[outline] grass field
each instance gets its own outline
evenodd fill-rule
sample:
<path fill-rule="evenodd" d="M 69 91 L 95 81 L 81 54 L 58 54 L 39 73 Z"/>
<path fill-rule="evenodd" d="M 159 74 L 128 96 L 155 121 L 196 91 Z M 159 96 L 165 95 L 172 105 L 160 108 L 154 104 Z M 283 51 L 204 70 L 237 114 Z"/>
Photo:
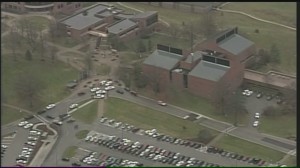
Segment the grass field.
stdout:
<path fill-rule="evenodd" d="M 159 19 L 160 18 L 168 22 L 182 25 L 182 22 L 188 23 L 190 22 L 199 21 L 200 18 L 201 20 L 201 15 L 199 14 L 195 14 L 186 12 L 182 12 L 177 10 L 170 9 L 159 7 L 152 6 L 145 4 L 129 2 L 125 3 L 122 4 L 124 4 L 138 9 L 144 11 L 158 11 L 159 15 Z M 177 17 L 174 17 L 175 16 Z"/>
<path fill-rule="evenodd" d="M 81 43 L 79 42 L 81 41 L 73 39 L 70 37 L 64 36 L 60 36 L 62 37 L 57 37 L 54 39 L 54 43 L 58 45 L 60 45 L 64 47 L 71 48 Z"/>
<path fill-rule="evenodd" d="M 297 125 L 296 114 L 288 114 L 290 115 L 285 115 L 277 117 L 272 118 L 268 117 L 262 116 L 260 125 L 259 127 L 259 131 L 281 137 L 285 138 L 292 137 L 296 137 Z"/>
<path fill-rule="evenodd" d="M 227 135 L 224 135 L 221 139 L 217 141 L 213 144 L 212 145 L 223 149 L 228 151 L 233 152 L 247 156 L 250 156 L 263 159 L 264 160 L 273 163 L 280 160 L 285 154 L 271 149 L 263 146 L 259 145 L 243 140 Z"/>
<path fill-rule="evenodd" d="M 37 58 L 37 54 L 33 53 L 33 61 L 28 61 L 24 59 L 22 55 L 19 56 L 18 61 L 13 61 L 11 54 L 2 54 L 1 63 L 2 61 L 2 72 L 3 72 L 1 85 L 3 92 L 2 101 L 6 103 L 19 106 L 27 109 L 29 104 L 25 104 L 23 100 L 19 100 L 16 91 L 14 89 L 18 74 L 23 73 L 30 73 L 40 79 L 44 86 L 44 88 L 39 95 L 39 101 L 34 102 L 34 106 L 33 111 L 40 108 L 51 102 L 55 102 L 62 99 L 69 94 L 69 92 L 65 86 L 68 82 L 77 78 L 77 71 L 71 67 L 61 62 L 57 61 L 53 63 L 49 60 L 42 62 Z"/>
<path fill-rule="evenodd" d="M 136 104 L 119 99 L 115 98 L 110 98 L 105 101 L 105 111 L 104 116 L 116 119 L 116 120 L 131 124 L 137 127 L 145 129 L 156 129 L 160 132 L 177 137 L 187 139 L 191 139 L 196 138 L 200 130 L 206 129 L 210 131 L 214 136 L 218 134 L 217 132 L 204 127 L 192 122 L 175 117 L 164 113 L 160 112 L 144 107 L 140 106 Z M 183 129 L 184 126 L 187 129 Z"/>
<path fill-rule="evenodd" d="M 289 156 L 289 158 L 288 158 L 283 162 L 281 163 L 287 165 L 289 167 L 295 167 L 297 164 L 297 158 L 294 156 Z"/>
<path fill-rule="evenodd" d="M 73 113 L 71 114 L 74 119 L 75 117 L 75 119 L 88 124 L 92 123 L 96 118 L 97 117 L 97 113 L 98 101 L 95 101 L 79 109 Z"/>
<path fill-rule="evenodd" d="M 75 156 L 77 148 L 79 147 L 76 146 L 70 146 L 66 148 L 63 154 L 62 158 L 70 158 L 74 156 Z"/>
<path fill-rule="evenodd" d="M 28 115 L 27 113 L 23 112 L 20 113 L 19 110 L 13 109 L 8 107 L 2 106 L 1 107 L 1 125 L 5 125 L 9 123 L 13 122 L 24 117 Z"/>
<path fill-rule="evenodd" d="M 215 110 L 216 110 L 212 103 L 206 99 L 202 98 L 184 90 L 180 90 L 170 85 L 169 85 L 166 96 L 167 97 L 163 98 L 167 103 L 196 112 L 197 113 L 219 120 L 231 123 L 234 123 L 234 118 L 233 114 L 226 117 L 223 115 L 216 113 Z M 155 95 L 153 91 L 152 90 L 148 88 L 143 88 L 145 89 L 139 89 L 138 92 L 148 97 L 150 97 L 154 99 L 160 98 L 160 95 Z M 238 124 L 247 124 L 248 120 L 247 119 L 247 114 L 241 114 L 239 115 L 238 116 Z"/>
<path fill-rule="evenodd" d="M 85 138 L 89 132 L 88 130 L 82 130 L 78 132 L 77 132 L 75 136 L 77 137 L 75 138 L 81 139 Z"/>
<path fill-rule="evenodd" d="M 39 30 L 45 30 L 43 29 L 48 28 L 49 24 L 49 20 L 47 18 L 40 16 L 27 16 L 26 19 L 28 19 L 32 25 L 36 26 L 38 29 Z"/>
<path fill-rule="evenodd" d="M 276 22 L 283 24 L 285 24 L 289 26 L 296 27 L 296 3 L 294 2 L 258 2 L 260 3 L 254 2 L 231 2 L 223 7 L 223 9 L 228 9 L 233 10 L 242 11 L 249 14 L 259 18 Z M 246 8 L 244 7 L 247 6 Z"/>

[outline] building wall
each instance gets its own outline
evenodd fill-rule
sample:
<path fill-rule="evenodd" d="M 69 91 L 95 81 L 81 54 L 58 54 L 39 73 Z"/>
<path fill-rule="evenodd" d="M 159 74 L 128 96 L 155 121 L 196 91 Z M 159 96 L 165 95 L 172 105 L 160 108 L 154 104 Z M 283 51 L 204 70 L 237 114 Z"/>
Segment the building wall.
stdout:
<path fill-rule="evenodd" d="M 184 82 L 183 84 L 184 80 L 183 77 L 183 73 L 176 72 L 172 71 L 172 78 L 171 83 L 179 89 L 183 89 L 184 87 Z"/>
<path fill-rule="evenodd" d="M 53 7 L 49 7 L 43 8 L 42 6 L 44 5 L 40 5 L 42 7 L 38 9 L 42 10 L 42 12 L 46 12 L 57 13 L 61 12 L 65 14 L 70 14 L 79 9 L 82 7 L 82 2 L 71 2 L 73 3 L 65 2 L 53 2 Z M 30 12 L 34 12 L 35 8 L 29 8 L 25 6 L 27 4 L 24 2 L 3 2 L 1 5 L 1 9 L 13 12 L 20 13 Z M 30 3 L 29 6 L 31 6 Z M 38 5 L 34 5 L 37 6 L 39 6 Z M 61 6 L 62 4 L 62 8 Z"/>
<path fill-rule="evenodd" d="M 215 86 L 216 88 L 216 84 L 215 82 L 200 78 L 188 75 L 188 91 L 194 94 L 205 98 L 210 99 L 213 97 Z"/>
<path fill-rule="evenodd" d="M 160 68 L 145 64 L 143 64 L 142 69 L 143 74 L 147 76 L 148 78 L 148 80 L 154 80 L 159 81 L 160 89 L 165 89 L 170 83 L 169 75 L 169 71 L 165 69 Z"/>

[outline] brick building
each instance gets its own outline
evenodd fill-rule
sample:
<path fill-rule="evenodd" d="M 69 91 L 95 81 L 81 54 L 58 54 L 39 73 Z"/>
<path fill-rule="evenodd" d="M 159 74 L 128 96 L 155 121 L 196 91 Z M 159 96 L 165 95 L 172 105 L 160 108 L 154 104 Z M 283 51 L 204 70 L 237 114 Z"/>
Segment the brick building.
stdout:
<path fill-rule="evenodd" d="M 79 9 L 82 7 L 82 2 L 1 2 L 1 10 L 6 11 L 18 13 L 36 13 L 34 12 L 43 13 L 47 13 L 58 14 L 56 13 L 70 14 Z"/>
<path fill-rule="evenodd" d="M 221 91 L 226 91 L 230 92 L 235 90 L 242 83 L 245 64 L 255 53 L 255 48 L 254 43 L 237 34 L 237 28 L 224 31 L 196 46 L 196 52 L 190 53 L 186 51 L 166 46 L 158 45 L 156 50 L 143 62 L 143 73 L 147 75 L 152 80 L 156 78 L 162 88 L 168 87 L 168 84 L 173 84 L 179 89 L 186 89 L 190 92 L 209 99 L 213 99 Z"/>
<path fill-rule="evenodd" d="M 156 26 L 158 22 L 158 16 L 157 12 L 153 11 L 146 12 L 137 14 L 129 14 L 123 13 L 123 10 L 118 9 L 111 5 L 100 3 L 102 4 L 97 4 L 77 13 L 67 17 L 60 20 L 60 24 L 66 27 L 67 32 L 71 37 L 75 38 L 79 38 L 87 34 L 97 34 L 106 36 L 111 35 L 116 37 L 119 39 L 124 41 L 128 39 L 133 38 L 140 35 L 143 31 L 147 30 L 154 31 Z"/>

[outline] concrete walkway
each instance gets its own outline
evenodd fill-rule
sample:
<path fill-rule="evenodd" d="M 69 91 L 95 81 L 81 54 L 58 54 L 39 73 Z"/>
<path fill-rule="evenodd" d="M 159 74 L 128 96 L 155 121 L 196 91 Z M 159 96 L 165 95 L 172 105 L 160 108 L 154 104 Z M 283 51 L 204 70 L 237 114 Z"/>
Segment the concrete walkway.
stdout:
<path fill-rule="evenodd" d="M 57 132 L 53 129 L 47 124 L 40 123 L 33 126 L 35 127 L 32 128 L 36 129 L 38 125 L 46 125 L 48 129 L 50 129 L 53 133 L 54 131 L 54 135 L 48 135 L 48 137 L 46 141 L 45 139 L 39 150 L 38 152 L 37 152 L 32 160 L 29 165 L 31 167 L 37 167 L 41 166 L 47 157 L 51 150 L 54 144 L 56 143 L 57 139 Z"/>

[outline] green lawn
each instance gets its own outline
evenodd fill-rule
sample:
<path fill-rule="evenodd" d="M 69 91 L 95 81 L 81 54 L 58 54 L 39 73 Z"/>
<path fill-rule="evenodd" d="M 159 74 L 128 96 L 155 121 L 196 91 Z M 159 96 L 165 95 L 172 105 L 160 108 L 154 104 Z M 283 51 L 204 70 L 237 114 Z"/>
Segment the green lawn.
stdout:
<path fill-rule="evenodd" d="M 288 25 L 289 26 L 296 27 L 296 3 L 294 2 L 258 2 L 260 3 L 254 2 L 231 2 L 231 3 L 224 6 L 223 9 L 228 9 L 233 10 L 242 11 L 251 15 L 258 17 L 262 19 L 268 20 Z M 246 8 L 244 7 L 247 6 Z"/>
<path fill-rule="evenodd" d="M 190 22 L 199 21 L 200 18 L 201 20 L 201 15 L 199 14 L 184 12 L 172 9 L 169 9 L 160 7 L 150 6 L 152 5 L 143 4 L 136 2 L 127 2 L 125 3 L 123 2 L 125 5 L 136 8 L 143 11 L 158 11 L 159 17 L 160 18 L 168 22 L 182 25 L 182 22 L 188 23 Z"/>
<path fill-rule="evenodd" d="M 111 71 L 111 67 L 105 64 L 103 64 L 95 66 L 97 74 L 100 75 L 104 75 L 102 76 L 109 75 L 110 71 Z"/>
<path fill-rule="evenodd" d="M 268 117 L 262 116 L 261 121 L 259 128 L 259 131 L 281 137 L 286 138 L 293 136 L 291 137 L 296 137 L 296 131 L 297 127 L 296 114 L 288 114 L 290 115 L 286 115 L 275 117 Z"/>
<path fill-rule="evenodd" d="M 132 51 L 122 51 L 124 52 L 119 52 L 120 59 L 120 63 L 122 64 L 126 64 L 125 65 L 132 63 L 130 62 L 136 60 L 140 58 L 139 56 L 140 55 Z"/>
<path fill-rule="evenodd" d="M 40 59 L 36 53 L 34 53 L 32 62 L 25 60 L 23 55 L 19 55 L 18 61 L 13 61 L 11 54 L 2 54 L 1 60 L 2 64 L 1 68 L 3 73 L 1 83 L 2 91 L 3 89 L 2 101 L 6 103 L 19 106 L 27 109 L 29 105 L 22 100 L 19 100 L 18 96 L 14 88 L 19 73 L 30 73 L 40 79 L 44 86 L 44 88 L 39 95 L 39 101 L 34 102 L 34 106 L 33 110 L 38 109 L 46 105 L 51 102 L 55 102 L 60 100 L 67 96 L 69 93 L 65 86 L 68 82 L 72 80 L 77 79 L 77 71 L 71 67 L 61 62 L 57 61 L 53 63 L 49 60 L 42 62 L 38 59 Z"/>
<path fill-rule="evenodd" d="M 31 24 L 35 25 L 38 29 L 38 30 L 42 30 L 46 28 L 48 28 L 49 24 L 49 20 L 47 18 L 40 16 L 28 16 L 25 18 L 29 20 Z"/>
<path fill-rule="evenodd" d="M 297 158 L 294 156 L 289 156 L 289 158 L 288 158 L 283 162 L 281 163 L 284 164 L 290 167 L 295 167 L 297 164 Z"/>
<path fill-rule="evenodd" d="M 71 38 L 72 37 L 62 36 L 61 37 L 57 37 L 54 39 L 54 43 L 58 45 L 60 45 L 64 47 L 71 48 L 81 43 L 79 42 L 81 41 Z"/>
<path fill-rule="evenodd" d="M 76 146 L 70 146 L 66 148 L 63 154 L 62 158 L 70 158 L 74 156 L 75 156 L 76 152 L 76 150 L 79 148 Z"/>
<path fill-rule="evenodd" d="M 78 132 L 77 132 L 75 136 L 77 137 L 75 138 L 81 139 L 85 138 L 89 132 L 88 130 L 82 130 Z"/>
<path fill-rule="evenodd" d="M 5 125 L 9 123 L 13 122 L 26 116 L 30 114 L 23 112 L 20 113 L 19 110 L 18 110 L 4 106 L 1 106 L 1 125 Z"/>
<path fill-rule="evenodd" d="M 89 124 L 93 122 L 96 118 L 97 117 L 97 113 L 98 101 L 95 101 L 79 109 L 73 113 L 71 114 L 73 118 L 74 118 L 79 121 Z"/>
<path fill-rule="evenodd" d="M 224 135 L 221 139 L 217 141 L 213 144 L 212 145 L 223 149 L 228 151 L 233 152 L 247 156 L 251 156 L 253 157 L 260 158 L 269 162 L 273 163 L 282 159 L 285 154 L 266 147 L 249 142 L 244 140 L 227 135 Z"/>
<path fill-rule="evenodd" d="M 169 85 L 167 92 L 165 96 L 161 95 L 155 95 L 152 89 L 147 88 L 141 89 L 138 90 L 139 93 L 151 98 L 155 99 L 162 98 L 159 96 L 163 96 L 162 99 L 165 99 L 166 102 L 170 104 L 175 105 L 182 108 L 193 111 L 200 114 L 219 120 L 231 123 L 234 123 L 234 118 L 233 114 L 226 117 L 215 112 L 215 110 L 216 110 L 211 102 L 199 96 L 197 96 L 185 90 L 176 89 L 173 85 Z M 238 115 L 238 123 L 241 124 L 247 124 L 248 120 L 247 119 L 247 114 L 242 114 Z"/>
<path fill-rule="evenodd" d="M 109 118 L 113 118 L 119 121 L 131 124 L 137 127 L 144 129 L 156 129 L 160 132 L 177 137 L 187 139 L 191 139 L 196 138 L 199 131 L 205 129 L 209 130 L 212 134 L 214 136 L 218 134 L 217 132 L 204 127 L 192 122 L 179 118 L 157 111 L 135 104 L 127 101 L 116 98 L 110 98 L 105 100 L 105 111 L 104 116 Z M 182 128 L 186 126 L 186 129 Z"/>

